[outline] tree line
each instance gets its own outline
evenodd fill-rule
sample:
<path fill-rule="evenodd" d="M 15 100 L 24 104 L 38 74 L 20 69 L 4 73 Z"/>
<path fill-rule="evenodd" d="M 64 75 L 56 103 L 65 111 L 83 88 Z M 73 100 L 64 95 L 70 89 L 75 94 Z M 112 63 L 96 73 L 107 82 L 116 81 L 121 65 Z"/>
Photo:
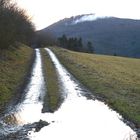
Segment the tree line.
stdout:
<path fill-rule="evenodd" d="M 37 31 L 34 36 L 32 43 L 33 43 L 32 46 L 33 48 L 37 48 L 35 47 L 39 48 L 43 48 L 47 46 L 53 46 L 57 45 L 56 38 L 53 36 L 54 35 L 49 32 L 43 32 Z"/>
<path fill-rule="evenodd" d="M 33 44 L 34 49 L 35 48 L 43 48 L 47 46 L 57 46 L 65 48 L 71 50 L 81 52 L 94 53 L 95 51 L 94 52 L 94 47 L 92 43 L 93 42 L 87 41 L 86 45 L 85 42 L 84 44 L 81 37 L 77 38 L 78 37 L 67 37 L 65 34 L 60 37 L 56 38 L 51 32 L 47 32 L 40 31 L 36 32 L 36 33 L 34 37 Z"/>
<path fill-rule="evenodd" d="M 78 37 L 72 37 L 68 38 L 66 35 L 62 35 L 62 37 L 59 37 L 58 40 L 58 46 L 68 49 L 75 51 L 86 52 L 90 53 L 94 53 L 94 48 L 92 44 L 92 42 L 88 41 L 86 45 L 83 45 L 82 38 L 81 37 L 77 38 Z"/>
<path fill-rule="evenodd" d="M 29 45 L 30 45 L 32 36 L 34 35 L 35 29 L 35 28 L 29 17 L 30 16 L 27 16 L 26 12 L 18 7 L 17 4 L 12 2 L 12 0 L 0 0 L 0 50 L 4 49 L 8 49 L 14 47 L 18 47 L 18 45 L 17 45 L 19 42 L 22 43 Z"/>

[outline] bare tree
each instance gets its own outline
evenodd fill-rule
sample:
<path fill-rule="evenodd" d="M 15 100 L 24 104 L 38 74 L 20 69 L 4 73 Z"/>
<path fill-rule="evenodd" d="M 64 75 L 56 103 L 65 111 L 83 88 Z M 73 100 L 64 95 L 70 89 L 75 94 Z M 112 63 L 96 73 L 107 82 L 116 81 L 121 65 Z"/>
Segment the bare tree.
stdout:
<path fill-rule="evenodd" d="M 25 11 L 19 8 L 18 7 L 15 3 L 11 3 L 11 1 L 9 0 L 0 0 L 0 49 L 6 49 L 11 47 L 12 46 L 16 47 L 15 46 L 16 42 L 20 42 L 29 44 L 30 43 L 30 39 L 31 37 L 34 33 L 35 28 L 30 19 L 25 12 Z"/>

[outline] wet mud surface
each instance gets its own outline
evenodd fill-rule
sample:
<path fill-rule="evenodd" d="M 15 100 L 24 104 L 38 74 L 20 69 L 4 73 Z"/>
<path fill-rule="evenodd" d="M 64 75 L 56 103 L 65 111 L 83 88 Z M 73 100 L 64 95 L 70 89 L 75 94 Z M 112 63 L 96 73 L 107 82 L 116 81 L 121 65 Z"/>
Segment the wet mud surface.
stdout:
<path fill-rule="evenodd" d="M 123 119 L 119 114 L 112 110 L 106 105 L 102 102 L 98 100 L 85 88 L 81 84 L 62 66 L 57 58 L 50 49 L 46 49 L 46 51 L 50 56 L 56 68 L 61 85 L 61 93 L 64 98 L 64 100 L 59 109 L 53 113 L 50 112 L 42 113 L 43 103 L 43 97 L 46 92 L 43 74 L 42 67 L 40 51 L 36 48 L 36 59 L 33 68 L 30 81 L 24 91 L 25 92 L 25 96 L 21 102 L 17 105 L 9 112 L 2 117 L 0 123 L 0 139 L 12 140 L 46 140 L 46 138 L 50 140 L 54 140 L 58 139 L 65 140 L 65 139 L 69 140 L 73 139 L 88 140 L 94 140 L 92 139 L 100 140 L 104 139 L 111 140 L 138 140 L 135 132 L 128 126 L 122 121 Z"/>

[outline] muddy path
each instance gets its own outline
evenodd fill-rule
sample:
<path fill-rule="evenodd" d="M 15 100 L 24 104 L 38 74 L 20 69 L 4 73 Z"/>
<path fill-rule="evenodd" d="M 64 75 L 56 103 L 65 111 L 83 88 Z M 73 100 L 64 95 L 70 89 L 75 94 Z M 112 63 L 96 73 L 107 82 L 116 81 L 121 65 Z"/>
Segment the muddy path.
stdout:
<path fill-rule="evenodd" d="M 77 139 L 84 140 L 104 140 L 102 139 L 109 140 L 138 140 L 136 133 L 128 126 L 122 121 L 123 119 L 118 113 L 112 110 L 106 105 L 102 102 L 95 99 L 93 95 L 91 95 L 89 91 L 82 87 L 78 81 L 63 67 L 55 55 L 50 49 L 46 49 L 46 51 L 50 56 L 57 72 L 59 79 L 60 83 L 61 93 L 64 98 L 63 102 L 59 109 L 53 113 L 42 113 L 43 103 L 43 99 L 47 89 L 45 87 L 44 77 L 43 74 L 41 56 L 40 51 L 36 48 L 36 59 L 34 64 L 30 81 L 24 91 L 26 96 L 23 101 L 16 106 L 8 113 L 3 116 L 0 121 L 0 139 L 13 140 L 46 140 L 46 138 L 50 140 L 54 140 L 58 139 L 65 140 L 73 140 Z"/>

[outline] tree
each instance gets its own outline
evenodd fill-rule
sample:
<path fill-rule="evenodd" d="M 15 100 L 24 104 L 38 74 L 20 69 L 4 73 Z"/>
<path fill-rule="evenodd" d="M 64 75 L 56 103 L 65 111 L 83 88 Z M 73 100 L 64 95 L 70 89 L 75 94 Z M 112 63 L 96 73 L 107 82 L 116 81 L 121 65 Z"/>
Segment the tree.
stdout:
<path fill-rule="evenodd" d="M 78 49 L 79 51 L 83 51 L 83 50 L 82 37 L 81 39 L 81 36 L 78 40 Z"/>
<path fill-rule="evenodd" d="M 66 35 L 64 33 L 61 38 L 60 36 L 58 39 L 58 42 L 59 46 L 63 47 L 64 48 L 68 48 L 67 45 L 68 45 L 68 41 Z"/>
<path fill-rule="evenodd" d="M 0 0 L 0 8 L 4 8 L 4 7 L 8 6 L 11 1 L 12 0 Z"/>
<path fill-rule="evenodd" d="M 36 32 L 36 33 L 33 39 L 32 43 L 33 43 L 35 47 L 42 47 L 56 45 L 56 40 L 54 36 L 49 32 Z"/>
<path fill-rule="evenodd" d="M 89 53 L 93 53 L 94 51 L 94 49 L 92 44 L 89 40 L 87 43 L 87 48 Z"/>
<path fill-rule="evenodd" d="M 74 37 L 67 38 L 66 35 L 62 35 L 64 36 L 58 38 L 58 42 L 59 46 L 65 48 L 76 51 L 82 51 L 83 47 L 82 49 L 83 45 L 82 42 L 82 38 L 78 38 Z"/>
<path fill-rule="evenodd" d="M 11 3 L 11 1 L 9 0 L 0 0 L 0 49 L 7 49 L 13 47 L 17 47 L 17 42 L 25 43 L 26 44 L 30 44 L 30 40 L 32 36 L 34 33 L 35 28 L 30 19 L 26 14 L 25 11 L 19 8 L 18 7 L 16 4 Z"/>

